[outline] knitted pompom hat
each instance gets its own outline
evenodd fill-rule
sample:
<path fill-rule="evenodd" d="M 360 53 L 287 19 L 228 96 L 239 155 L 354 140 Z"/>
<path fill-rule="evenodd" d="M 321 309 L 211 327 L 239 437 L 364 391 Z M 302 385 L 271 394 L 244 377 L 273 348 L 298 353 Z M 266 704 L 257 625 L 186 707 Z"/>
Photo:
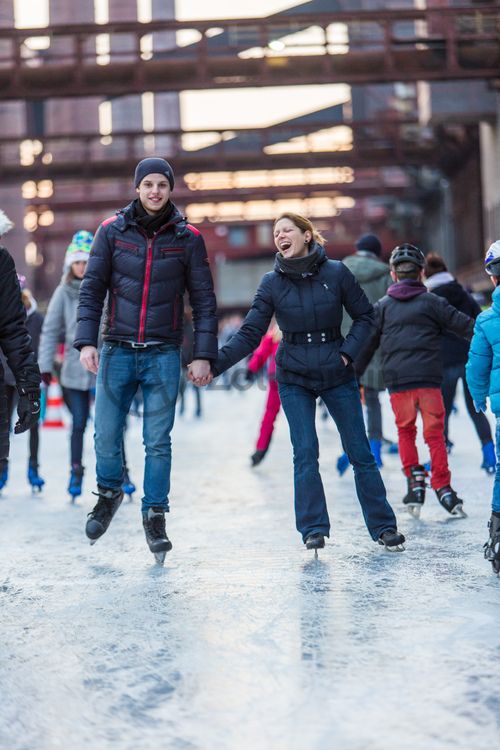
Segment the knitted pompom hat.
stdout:
<path fill-rule="evenodd" d="M 74 234 L 71 242 L 66 251 L 64 261 L 64 267 L 69 268 L 72 263 L 80 261 L 89 261 L 90 251 L 93 239 L 93 235 L 91 232 L 84 230 L 79 230 Z"/>

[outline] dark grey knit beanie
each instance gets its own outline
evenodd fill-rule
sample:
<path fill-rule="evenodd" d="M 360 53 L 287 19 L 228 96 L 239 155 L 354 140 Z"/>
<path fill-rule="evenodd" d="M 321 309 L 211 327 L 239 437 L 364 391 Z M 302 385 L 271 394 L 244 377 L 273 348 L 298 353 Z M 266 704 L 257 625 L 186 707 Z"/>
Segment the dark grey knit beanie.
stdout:
<path fill-rule="evenodd" d="M 170 185 L 170 189 L 173 190 L 175 182 L 173 170 L 170 164 L 164 159 L 160 157 L 149 157 L 140 161 L 136 166 L 134 178 L 134 186 L 137 188 L 142 180 L 149 174 L 162 174 L 167 178 Z"/>

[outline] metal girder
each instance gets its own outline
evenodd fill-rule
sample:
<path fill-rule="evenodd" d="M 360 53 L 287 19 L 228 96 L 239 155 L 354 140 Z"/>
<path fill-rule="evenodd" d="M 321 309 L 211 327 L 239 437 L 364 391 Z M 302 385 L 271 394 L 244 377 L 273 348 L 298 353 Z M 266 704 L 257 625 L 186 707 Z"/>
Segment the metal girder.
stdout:
<path fill-rule="evenodd" d="M 258 187 L 253 187 L 192 191 L 182 186 L 176 186 L 173 199 L 176 204 L 183 206 L 192 203 L 216 203 L 238 201 L 277 200 L 290 197 L 306 198 L 322 196 L 349 196 L 355 198 L 362 198 L 383 195 L 415 194 L 414 188 L 406 184 L 398 185 L 389 185 L 373 180 L 370 184 L 344 183 L 305 185 L 293 185 Z M 33 198 L 29 206 L 43 210 L 48 208 L 55 213 L 66 212 L 97 211 L 107 209 L 116 209 L 125 205 L 136 197 L 132 190 L 128 192 L 116 185 L 117 194 L 113 196 L 93 197 L 77 200 L 66 201 L 53 197 L 49 199 Z"/>
<path fill-rule="evenodd" d="M 214 20 L 191 22 L 167 21 L 114 23 L 106 25 L 83 24 L 39 29 L 0 29 L 0 47 L 11 51 L 0 55 L 0 99 L 127 95 L 132 93 L 254 86 L 293 85 L 327 83 L 380 83 L 398 81 L 498 78 L 500 66 L 500 7 L 476 5 L 466 8 L 442 8 L 312 13 L 261 19 Z M 50 47 L 27 57 L 26 38 L 49 37 Z M 141 40 L 148 35 L 165 36 L 162 49 L 144 53 Z M 199 34 L 199 41 L 184 47 L 177 46 L 176 33 L 187 29 Z M 321 38 L 313 42 L 294 39 L 296 32 L 313 26 L 321 30 Z M 329 30 L 332 24 L 346 24 L 347 36 L 343 43 L 333 38 Z M 110 49 L 104 54 L 96 49 L 96 38 L 110 34 Z"/>
<path fill-rule="evenodd" d="M 418 124 L 413 120 L 381 120 L 361 122 L 335 122 L 287 123 L 265 128 L 198 131 L 185 132 L 178 129 L 165 129 L 146 134 L 132 131 L 114 133 L 106 139 L 95 133 L 81 133 L 53 134 L 34 141 L 41 146 L 31 164 L 21 165 L 19 153 L 20 138 L 0 138 L 0 177 L 4 182 L 31 179 L 52 179 L 72 176 L 93 179 L 108 177 L 126 177 L 131 174 L 137 162 L 149 152 L 155 152 L 156 145 L 152 145 L 148 152 L 147 142 L 156 144 L 157 139 L 169 139 L 167 148 L 162 148 L 165 157 L 172 161 L 177 174 L 182 175 L 193 172 L 232 171 L 263 169 L 311 168 L 328 166 L 373 167 L 400 165 L 421 165 L 437 162 L 439 155 L 434 138 L 420 138 Z M 312 142 L 316 133 L 340 126 L 348 127 L 352 131 L 353 147 L 336 150 L 333 140 L 330 149 L 325 142 L 321 150 Z M 212 145 L 194 150 L 182 149 L 182 135 L 212 135 L 219 141 Z M 273 151 L 274 146 L 292 141 L 289 152 Z M 302 151 L 293 152 L 293 138 L 302 137 Z"/>

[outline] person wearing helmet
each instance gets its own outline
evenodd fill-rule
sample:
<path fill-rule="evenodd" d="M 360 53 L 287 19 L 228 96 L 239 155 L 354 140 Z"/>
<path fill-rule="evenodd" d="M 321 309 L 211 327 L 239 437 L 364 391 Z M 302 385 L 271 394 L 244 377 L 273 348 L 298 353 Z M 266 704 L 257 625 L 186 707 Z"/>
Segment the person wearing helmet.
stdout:
<path fill-rule="evenodd" d="M 94 376 L 81 365 L 78 352 L 72 346 L 75 333 L 79 290 L 90 254 L 93 237 L 91 232 L 80 230 L 75 233 L 65 253 L 62 279 L 51 298 L 43 324 L 39 352 L 39 363 L 42 380 L 47 387 L 51 382 L 54 360 L 59 343 L 64 340 L 64 358 L 61 371 L 60 382 L 64 392 L 65 401 L 71 413 L 72 421 L 70 444 L 70 474 L 68 490 L 72 500 L 81 494 L 84 469 L 82 462 L 84 435 L 88 419 L 95 380 Z"/>
<path fill-rule="evenodd" d="M 457 310 L 443 298 L 429 293 L 422 281 L 425 257 L 420 249 L 407 242 L 393 249 L 390 259 L 391 275 L 393 282 L 384 298 L 375 304 L 375 328 L 369 343 L 356 362 L 356 369 L 362 373 L 376 350 L 380 347 L 384 380 L 388 389 L 398 431 L 400 454 L 404 473 L 407 478 L 408 492 L 402 502 L 412 514 L 418 517 L 425 499 L 425 484 L 426 472 L 419 460 L 416 444 L 416 418 L 420 411 L 423 423 L 423 437 L 429 448 L 431 457 L 431 484 L 441 505 L 452 515 L 464 516 L 463 502 L 452 488 L 444 432 L 445 411 L 441 388 L 443 369 L 441 354 L 441 343 L 444 332 L 452 332 L 467 339 L 471 339 L 474 323 L 473 319 Z"/>
<path fill-rule="evenodd" d="M 491 562 L 495 573 L 500 574 L 500 393 L 500 240 L 496 240 L 488 249 L 485 259 L 485 270 L 490 277 L 494 288 L 491 307 L 479 314 L 476 321 L 466 369 L 466 377 L 468 386 L 478 413 L 485 412 L 487 398 L 489 398 L 491 408 L 496 418 L 496 454 L 497 458 L 495 479 L 493 488 L 491 517 L 489 523 L 489 538 L 484 547 L 485 558 Z"/>

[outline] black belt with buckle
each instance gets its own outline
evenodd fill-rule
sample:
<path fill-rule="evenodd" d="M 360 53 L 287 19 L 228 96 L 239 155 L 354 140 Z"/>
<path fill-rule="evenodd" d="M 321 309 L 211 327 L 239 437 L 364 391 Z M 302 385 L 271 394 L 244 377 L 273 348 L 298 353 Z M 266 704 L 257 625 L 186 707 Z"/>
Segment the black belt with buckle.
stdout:
<path fill-rule="evenodd" d="M 161 343 L 154 344 L 134 342 L 124 340 L 120 340 L 106 339 L 104 342 L 110 344 L 124 348 L 142 350 L 155 347 L 161 345 Z"/>
<path fill-rule="evenodd" d="M 282 337 L 285 342 L 293 344 L 316 344 L 330 342 L 341 338 L 341 333 L 340 328 L 330 328 L 322 331 L 300 332 L 283 332 Z"/>

